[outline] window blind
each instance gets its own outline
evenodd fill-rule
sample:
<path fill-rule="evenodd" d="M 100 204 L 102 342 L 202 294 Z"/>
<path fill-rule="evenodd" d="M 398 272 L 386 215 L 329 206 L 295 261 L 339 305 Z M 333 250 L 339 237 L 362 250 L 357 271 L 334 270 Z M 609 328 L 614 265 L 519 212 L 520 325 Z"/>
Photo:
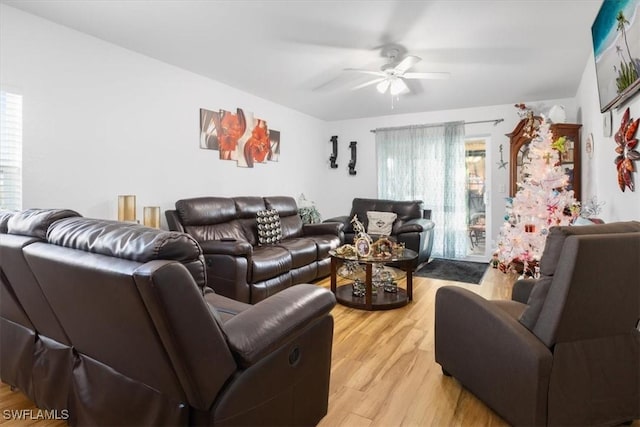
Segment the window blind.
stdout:
<path fill-rule="evenodd" d="M 0 90 L 0 208 L 5 209 L 22 209 L 22 95 L 9 92 L 4 90 Z"/>

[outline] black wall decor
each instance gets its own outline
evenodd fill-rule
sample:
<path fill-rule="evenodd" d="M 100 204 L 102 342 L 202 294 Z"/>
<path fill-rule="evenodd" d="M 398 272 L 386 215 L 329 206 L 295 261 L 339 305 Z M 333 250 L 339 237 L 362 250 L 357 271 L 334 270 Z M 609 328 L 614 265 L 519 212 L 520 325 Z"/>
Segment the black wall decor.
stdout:
<path fill-rule="evenodd" d="M 351 155 L 351 159 L 348 165 L 349 169 L 349 174 L 352 175 L 356 175 L 357 171 L 356 173 L 355 169 L 357 158 L 357 151 L 356 147 L 357 143 L 356 141 L 351 141 L 350 143 Z"/>
<path fill-rule="evenodd" d="M 333 136 L 329 139 L 332 143 L 332 153 L 329 159 L 330 161 L 330 167 L 333 168 L 337 168 L 338 166 L 336 162 L 338 153 L 337 154 L 337 150 L 338 136 Z"/>

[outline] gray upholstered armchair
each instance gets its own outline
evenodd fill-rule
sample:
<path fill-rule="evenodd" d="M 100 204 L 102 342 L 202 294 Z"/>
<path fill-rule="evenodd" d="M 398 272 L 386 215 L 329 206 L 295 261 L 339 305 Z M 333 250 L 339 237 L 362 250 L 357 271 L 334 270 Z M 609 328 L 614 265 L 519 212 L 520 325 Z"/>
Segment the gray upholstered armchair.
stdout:
<path fill-rule="evenodd" d="M 540 264 L 542 276 L 537 282 L 521 281 L 515 284 L 511 301 L 490 301 L 462 288 L 451 286 L 439 289 L 436 296 L 435 323 L 435 357 L 446 375 L 451 375 L 512 425 L 612 425 L 640 418 L 640 222 L 633 221 L 599 225 L 551 228 Z"/>

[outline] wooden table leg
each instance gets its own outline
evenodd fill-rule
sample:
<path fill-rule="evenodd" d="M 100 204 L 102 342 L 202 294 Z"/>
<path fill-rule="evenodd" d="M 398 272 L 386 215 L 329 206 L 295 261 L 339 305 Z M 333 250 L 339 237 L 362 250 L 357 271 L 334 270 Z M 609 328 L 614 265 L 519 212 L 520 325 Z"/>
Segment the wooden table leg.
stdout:
<path fill-rule="evenodd" d="M 371 310 L 373 306 L 372 303 L 372 263 L 366 263 L 365 290 L 366 288 L 365 295 L 365 303 L 368 309 Z"/>
<path fill-rule="evenodd" d="M 331 257 L 331 270 L 330 274 L 331 280 L 331 290 L 335 295 L 337 288 L 337 265 L 338 261 L 336 257 Z"/>
<path fill-rule="evenodd" d="M 413 272 L 411 267 L 410 265 L 406 272 L 407 288 L 407 296 L 409 301 L 413 301 L 413 278 L 412 280 Z"/>

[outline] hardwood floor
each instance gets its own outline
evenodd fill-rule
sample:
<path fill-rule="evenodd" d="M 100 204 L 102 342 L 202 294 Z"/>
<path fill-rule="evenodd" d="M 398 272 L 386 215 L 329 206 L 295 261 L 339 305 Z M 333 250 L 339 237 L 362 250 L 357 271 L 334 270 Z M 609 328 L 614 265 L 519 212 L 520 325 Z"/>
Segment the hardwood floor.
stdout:
<path fill-rule="evenodd" d="M 333 311 L 335 322 L 332 370 L 328 414 L 320 423 L 320 427 L 351 426 L 497 426 L 507 425 L 502 419 L 459 385 L 453 378 L 443 376 L 440 367 L 434 360 L 434 312 L 435 292 L 440 287 L 454 283 L 418 277 L 414 279 L 414 301 L 406 307 L 389 311 L 369 312 L 338 306 Z M 487 298 L 498 299 L 510 298 L 514 276 L 505 275 L 494 269 L 488 269 L 481 286 L 461 283 L 455 283 Z"/>
<path fill-rule="evenodd" d="M 480 286 L 418 277 L 414 278 L 414 302 L 405 307 L 388 311 L 368 312 L 337 305 L 333 312 L 335 323 L 331 380 L 328 413 L 319 425 L 320 427 L 417 426 L 503 426 L 507 423 L 471 394 L 462 388 L 456 380 L 442 375 L 440 367 L 434 360 L 434 310 L 435 292 L 441 286 L 454 284 L 471 290 L 489 299 L 509 299 L 514 276 L 503 274 L 489 267 Z M 27 423 L 4 419 L 5 410 L 37 409 L 21 392 L 11 390 L 5 383 L 0 388 L 0 426 L 24 426 L 51 427 L 66 426 L 64 422 L 39 421 Z M 328 278 L 317 283 L 328 288 L 330 283 Z M 640 427 L 640 421 L 634 421 L 632 427 Z"/>

